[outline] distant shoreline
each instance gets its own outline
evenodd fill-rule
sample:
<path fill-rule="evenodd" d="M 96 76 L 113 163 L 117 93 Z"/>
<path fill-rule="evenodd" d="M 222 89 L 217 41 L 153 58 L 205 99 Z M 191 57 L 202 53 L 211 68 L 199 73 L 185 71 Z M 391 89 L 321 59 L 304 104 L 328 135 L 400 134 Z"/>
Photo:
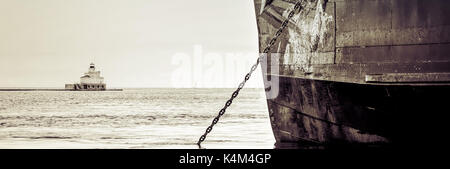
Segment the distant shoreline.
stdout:
<path fill-rule="evenodd" d="M 78 90 L 62 89 L 0 89 L 0 91 L 123 91 L 123 89 L 114 89 L 98 90 Z"/>

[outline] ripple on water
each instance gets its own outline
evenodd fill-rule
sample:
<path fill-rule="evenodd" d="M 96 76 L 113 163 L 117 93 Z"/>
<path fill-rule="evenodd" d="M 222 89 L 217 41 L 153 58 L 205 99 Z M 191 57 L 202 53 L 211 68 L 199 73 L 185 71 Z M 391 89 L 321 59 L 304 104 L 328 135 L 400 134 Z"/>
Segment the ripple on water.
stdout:
<path fill-rule="evenodd" d="M 121 92 L 0 92 L 0 138 L 0 148 L 9 145 L 24 148 L 43 147 L 51 147 L 53 143 L 67 143 L 91 148 L 95 147 L 100 148 L 117 147 L 134 148 L 138 147 L 153 148 L 167 147 L 188 148 L 195 148 L 195 144 L 198 138 L 204 131 L 230 96 L 232 89 L 132 89 Z M 273 148 L 274 140 L 268 117 L 267 108 L 263 89 L 242 89 L 240 95 L 215 127 L 212 135 L 208 136 L 207 144 L 220 148 L 229 143 L 238 147 L 261 148 Z M 261 140 L 265 144 L 260 144 Z"/>

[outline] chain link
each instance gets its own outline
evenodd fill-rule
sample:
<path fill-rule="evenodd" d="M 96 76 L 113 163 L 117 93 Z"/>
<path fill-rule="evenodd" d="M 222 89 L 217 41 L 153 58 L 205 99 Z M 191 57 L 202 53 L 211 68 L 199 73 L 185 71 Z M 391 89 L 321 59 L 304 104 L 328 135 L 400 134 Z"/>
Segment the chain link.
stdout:
<path fill-rule="evenodd" d="M 278 38 L 282 33 L 285 28 L 286 28 L 288 24 L 290 19 L 294 16 L 295 12 L 301 8 L 301 6 L 302 0 L 298 0 L 293 9 L 288 15 L 288 17 L 282 22 L 281 26 L 276 32 L 274 36 L 269 42 L 267 46 L 263 51 L 263 52 L 258 58 L 255 64 L 251 67 L 250 71 L 246 74 L 244 80 L 239 84 L 238 88 L 234 91 L 232 95 L 226 102 L 224 106 L 219 112 L 219 113 L 213 120 L 210 126 L 208 126 L 205 132 L 199 139 L 197 143 L 198 147 L 202 149 L 201 144 L 206 138 L 207 134 L 209 134 L 212 130 L 215 124 L 217 124 L 221 116 L 225 114 L 227 108 L 231 105 L 233 100 L 238 96 L 240 90 L 244 87 L 246 82 L 250 79 L 251 75 L 257 68 L 259 64 L 265 55 L 265 54 L 269 52 L 271 48 L 275 43 Z"/>

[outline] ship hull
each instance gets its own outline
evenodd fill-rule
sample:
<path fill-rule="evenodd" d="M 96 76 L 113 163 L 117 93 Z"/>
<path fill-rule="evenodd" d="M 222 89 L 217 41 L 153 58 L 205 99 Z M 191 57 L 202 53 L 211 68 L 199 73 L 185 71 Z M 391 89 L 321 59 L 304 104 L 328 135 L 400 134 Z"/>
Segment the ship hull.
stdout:
<path fill-rule="evenodd" d="M 278 77 L 280 82 L 279 95 L 272 99 L 267 99 L 273 132 L 277 142 L 276 148 L 318 148 L 330 146 L 394 146 L 427 145 L 425 146 L 443 145 L 447 140 L 440 136 L 445 132 L 446 119 L 441 117 L 448 112 L 448 101 L 444 98 L 450 95 L 450 86 L 446 84 L 426 85 L 387 85 L 359 84 L 290 77 Z"/>
<path fill-rule="evenodd" d="M 446 145 L 445 127 L 446 119 L 443 115 L 450 110 L 445 99 L 450 93 L 450 11 L 450 1 L 442 0 L 370 0 L 310 0 L 301 2 L 301 9 L 295 13 L 270 50 L 261 66 L 263 74 L 268 107 L 277 148 L 317 148 L 331 146 L 406 146 L 425 147 Z M 260 53 L 264 50 L 298 0 L 254 0 L 258 28 Z"/>

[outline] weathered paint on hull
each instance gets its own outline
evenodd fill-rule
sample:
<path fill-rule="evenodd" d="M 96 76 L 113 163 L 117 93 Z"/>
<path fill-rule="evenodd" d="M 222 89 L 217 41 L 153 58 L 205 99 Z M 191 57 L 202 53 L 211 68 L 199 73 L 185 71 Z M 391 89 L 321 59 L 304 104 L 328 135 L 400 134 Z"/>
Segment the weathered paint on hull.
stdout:
<path fill-rule="evenodd" d="M 272 93 L 267 95 L 267 99 L 273 131 L 278 144 L 281 148 L 287 143 L 298 144 L 302 147 L 346 144 L 355 145 L 403 145 L 413 143 L 420 145 L 435 145 L 449 140 L 443 137 L 445 120 L 441 115 L 449 111 L 446 100 L 441 98 L 450 95 L 450 10 L 450 1 L 442 0 L 305 0 L 300 11 L 292 19 L 270 52 L 281 54 L 274 58 L 279 64 L 267 67 L 268 71 L 262 74 L 268 79 L 279 79 L 279 92 L 274 99 Z M 297 0 L 254 0 L 258 26 L 260 50 L 263 50 Z"/>

